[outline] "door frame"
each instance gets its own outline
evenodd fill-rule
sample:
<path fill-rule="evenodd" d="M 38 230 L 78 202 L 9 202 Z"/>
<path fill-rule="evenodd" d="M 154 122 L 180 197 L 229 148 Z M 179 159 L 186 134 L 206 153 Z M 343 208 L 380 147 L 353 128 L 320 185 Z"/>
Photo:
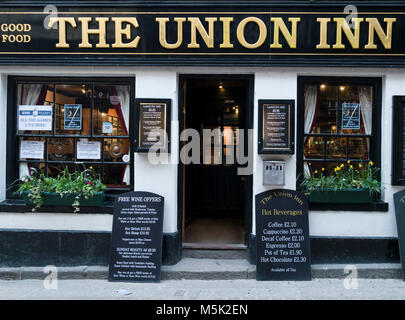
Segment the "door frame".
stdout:
<path fill-rule="evenodd" d="M 178 81 L 178 104 L 179 138 L 185 124 L 184 120 L 185 114 L 185 99 L 183 87 L 187 80 L 198 79 L 227 80 L 248 80 L 247 109 L 245 113 L 245 129 L 254 129 L 254 74 L 179 74 Z M 177 226 L 181 239 L 181 248 L 184 238 L 184 232 L 185 198 L 184 194 L 185 190 L 184 171 L 185 166 L 179 159 L 178 168 L 178 183 L 177 218 Z M 245 200 L 245 244 L 246 248 L 248 247 L 250 236 L 252 232 L 253 196 L 253 174 L 245 176 L 246 185 Z M 180 160 L 180 153 L 185 143 L 179 140 L 179 147 L 178 154 Z"/>

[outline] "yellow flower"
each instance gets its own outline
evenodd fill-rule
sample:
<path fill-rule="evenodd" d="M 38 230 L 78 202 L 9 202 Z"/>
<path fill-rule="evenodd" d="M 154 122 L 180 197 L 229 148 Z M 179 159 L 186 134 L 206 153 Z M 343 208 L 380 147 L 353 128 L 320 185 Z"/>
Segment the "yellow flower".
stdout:
<path fill-rule="evenodd" d="M 364 166 L 361 164 L 359 164 L 359 168 L 362 168 Z"/>
<path fill-rule="evenodd" d="M 315 170 L 315 174 L 319 173 L 317 172 L 319 171 Z"/>
<path fill-rule="evenodd" d="M 373 166 L 375 164 L 371 161 L 369 162 L 370 166 Z"/>
<path fill-rule="evenodd" d="M 350 168 L 353 169 L 353 165 L 350 165 Z"/>
<path fill-rule="evenodd" d="M 349 160 L 346 162 L 349 164 L 352 162 Z"/>
<path fill-rule="evenodd" d="M 91 166 L 88 168 L 91 170 L 93 170 L 93 167 Z"/>
<path fill-rule="evenodd" d="M 322 168 L 322 171 L 325 171 L 325 168 Z"/>
<path fill-rule="evenodd" d="M 344 166 L 344 164 L 341 164 L 340 168 L 343 168 Z"/>

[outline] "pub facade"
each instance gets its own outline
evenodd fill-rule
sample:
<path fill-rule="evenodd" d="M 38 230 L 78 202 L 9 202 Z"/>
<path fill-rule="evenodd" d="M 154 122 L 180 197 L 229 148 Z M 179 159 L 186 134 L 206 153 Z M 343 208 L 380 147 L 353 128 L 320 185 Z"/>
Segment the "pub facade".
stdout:
<path fill-rule="evenodd" d="M 157 1 L 147 6 L 143 1 L 98 2 L 62 1 L 47 2 L 13 1 L 0 4 L 0 126 L 1 130 L 0 189 L 0 266 L 87 265 L 107 265 L 109 256 L 114 200 L 117 195 L 133 190 L 156 193 L 164 197 L 163 241 L 163 264 L 174 264 L 181 260 L 183 250 L 241 250 L 251 263 L 255 263 L 255 195 L 274 189 L 302 190 L 302 180 L 307 176 L 327 178 L 340 170 L 359 170 L 367 166 L 378 168 L 376 178 L 381 188 L 367 201 L 353 201 L 357 194 L 351 189 L 343 199 L 309 200 L 309 223 L 312 263 L 360 263 L 399 262 L 399 256 L 393 194 L 405 188 L 404 120 L 405 92 L 405 4 L 401 1 L 239 1 L 179 1 Z M 66 168 L 71 171 L 93 170 L 106 187 L 104 204 L 97 206 L 82 206 L 78 214 L 66 205 L 44 205 L 34 212 L 16 191 L 15 182 L 40 173 L 49 178 L 56 178 Z M 163 130 L 158 143 L 151 131 L 157 128 Z"/>

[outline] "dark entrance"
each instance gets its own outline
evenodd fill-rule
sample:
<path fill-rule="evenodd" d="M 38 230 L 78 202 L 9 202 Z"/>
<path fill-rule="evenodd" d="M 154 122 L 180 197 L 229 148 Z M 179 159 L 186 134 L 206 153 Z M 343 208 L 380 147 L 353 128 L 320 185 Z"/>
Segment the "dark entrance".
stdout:
<path fill-rule="evenodd" d="M 180 165 L 182 177 L 182 216 L 183 246 L 187 248 L 226 249 L 236 249 L 245 248 L 246 238 L 250 231 L 251 221 L 251 176 L 243 176 L 237 174 L 238 167 L 243 166 L 236 161 L 229 163 L 226 159 L 232 152 L 236 160 L 237 144 L 241 141 L 247 141 L 247 130 L 250 126 L 250 95 L 251 79 L 244 77 L 230 77 L 212 76 L 208 77 L 186 76 L 181 81 L 183 93 L 183 120 L 179 128 L 195 129 L 200 135 L 200 162 L 187 165 Z M 212 135 L 204 141 L 204 132 Z M 243 133 L 238 129 L 244 129 Z"/>

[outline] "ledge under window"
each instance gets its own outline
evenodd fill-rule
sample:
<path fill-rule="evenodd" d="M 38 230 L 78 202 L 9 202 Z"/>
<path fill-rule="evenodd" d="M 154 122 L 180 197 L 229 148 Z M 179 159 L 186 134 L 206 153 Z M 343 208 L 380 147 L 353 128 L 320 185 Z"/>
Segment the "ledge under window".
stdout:
<path fill-rule="evenodd" d="M 314 211 L 371 211 L 388 212 L 389 208 L 389 204 L 385 202 L 381 201 L 377 201 L 370 203 L 355 204 L 349 203 L 309 203 L 309 210 Z"/>
<path fill-rule="evenodd" d="M 32 206 L 27 206 L 23 200 L 17 199 L 11 199 L 0 202 L 0 212 L 8 212 L 23 213 L 32 212 Z M 114 201 L 104 201 L 103 206 L 97 207 L 86 206 L 80 207 L 80 212 L 74 214 L 113 214 Z M 34 212 L 60 213 L 74 213 L 74 208 L 70 206 L 43 206 L 38 209 Z"/>

